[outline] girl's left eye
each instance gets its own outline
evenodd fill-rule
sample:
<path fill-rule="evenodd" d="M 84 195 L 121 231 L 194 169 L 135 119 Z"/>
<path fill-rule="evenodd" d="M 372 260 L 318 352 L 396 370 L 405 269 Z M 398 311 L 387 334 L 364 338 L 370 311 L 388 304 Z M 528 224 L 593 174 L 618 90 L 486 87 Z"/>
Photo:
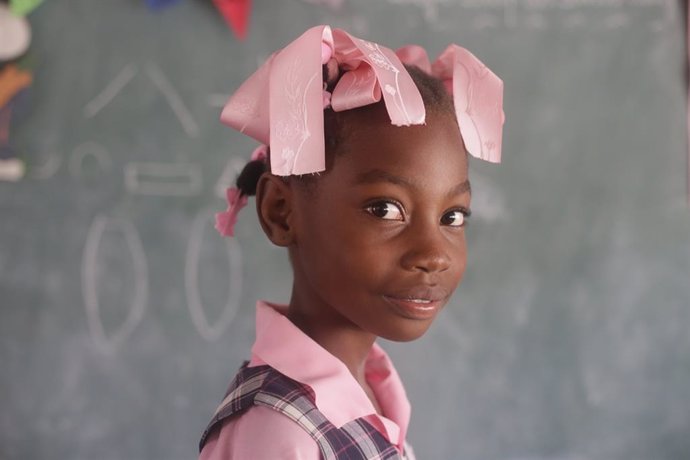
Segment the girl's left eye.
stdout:
<path fill-rule="evenodd" d="M 442 216 L 441 220 L 441 224 L 453 227 L 463 227 L 465 224 L 465 220 L 467 216 L 463 211 L 459 210 L 454 210 L 448 212 Z"/>
<path fill-rule="evenodd" d="M 383 201 L 370 204 L 365 210 L 376 217 L 386 220 L 395 220 L 400 221 L 404 220 L 403 216 L 403 212 L 401 208 L 398 204 L 391 202 Z"/>

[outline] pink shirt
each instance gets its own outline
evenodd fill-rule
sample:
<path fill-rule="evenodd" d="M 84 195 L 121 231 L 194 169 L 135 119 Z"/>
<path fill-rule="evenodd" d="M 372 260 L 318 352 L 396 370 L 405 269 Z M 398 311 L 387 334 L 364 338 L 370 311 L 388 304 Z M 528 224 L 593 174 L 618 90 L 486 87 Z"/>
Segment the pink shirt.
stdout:
<path fill-rule="evenodd" d="M 352 420 L 363 417 L 390 442 L 401 450 L 404 444 L 409 460 L 415 460 L 411 448 L 404 443 L 410 416 L 410 406 L 400 379 L 388 356 L 377 344 L 373 345 L 365 364 L 365 376 L 385 416 L 377 414 L 373 405 L 362 388 L 348 370 L 345 364 L 306 335 L 284 316 L 288 307 L 259 301 L 257 305 L 256 328 L 256 338 L 249 366 L 269 365 L 283 374 L 310 387 L 315 393 L 317 407 L 329 421 L 339 428 Z M 287 417 L 268 407 L 254 406 L 243 414 L 225 421 L 221 428 L 210 435 L 200 455 L 199 460 L 225 460 L 268 459 L 313 460 L 321 458 L 318 445 L 307 432 Z"/>

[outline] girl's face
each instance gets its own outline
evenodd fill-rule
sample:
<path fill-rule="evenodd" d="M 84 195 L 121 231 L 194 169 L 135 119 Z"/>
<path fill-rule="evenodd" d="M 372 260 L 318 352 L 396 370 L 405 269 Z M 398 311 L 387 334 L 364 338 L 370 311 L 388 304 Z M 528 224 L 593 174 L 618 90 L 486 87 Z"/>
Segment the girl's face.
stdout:
<path fill-rule="evenodd" d="M 463 221 L 471 206 L 467 156 L 456 124 L 449 115 L 427 114 L 427 125 L 403 127 L 391 126 L 384 111 L 378 110 L 362 117 L 351 117 L 348 131 L 352 133 L 346 140 L 330 171 L 320 177 L 313 188 L 296 187 L 291 223 L 294 227 L 294 243 L 290 249 L 295 276 L 297 298 L 310 303 L 309 309 L 325 316 L 331 324 L 335 321 L 390 340 L 401 341 L 413 340 L 423 334 L 461 281 L 466 266 L 466 246 Z"/>

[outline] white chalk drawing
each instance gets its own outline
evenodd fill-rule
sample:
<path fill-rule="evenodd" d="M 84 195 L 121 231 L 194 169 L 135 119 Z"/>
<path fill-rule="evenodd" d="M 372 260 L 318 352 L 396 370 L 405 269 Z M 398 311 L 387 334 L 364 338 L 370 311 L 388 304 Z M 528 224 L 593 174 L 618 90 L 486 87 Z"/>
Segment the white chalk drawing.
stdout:
<path fill-rule="evenodd" d="M 178 92 L 162 71 L 156 64 L 150 62 L 145 65 L 145 73 L 165 99 L 187 135 L 193 138 L 199 135 L 199 127 Z M 122 91 L 140 72 L 135 64 L 131 63 L 126 65 L 102 91 L 84 106 L 83 113 L 86 118 L 92 118 L 100 112 L 118 96 Z"/>
<path fill-rule="evenodd" d="M 326 6 L 332 9 L 333 10 L 339 10 L 342 6 L 344 2 L 344 0 L 302 0 L 306 3 L 314 4 L 315 5 Z"/>
<path fill-rule="evenodd" d="M 228 161 L 220 177 L 214 187 L 214 191 L 217 197 L 225 200 L 226 194 L 226 189 L 233 186 L 236 178 L 242 170 L 247 161 L 248 160 L 238 157 L 231 157 Z"/>
<path fill-rule="evenodd" d="M 72 175 L 76 177 L 86 176 L 92 174 L 86 172 L 88 168 L 84 167 L 85 161 L 89 158 L 93 158 L 96 162 L 101 172 L 108 172 L 112 167 L 112 161 L 108 152 L 102 145 L 94 142 L 85 142 L 76 147 L 69 159 L 69 170 Z"/>
<path fill-rule="evenodd" d="M 102 92 L 84 106 L 83 111 L 85 118 L 91 118 L 97 114 L 111 102 L 122 90 L 136 75 L 138 72 L 137 66 L 131 62 L 123 68 L 111 82 L 106 87 Z"/>
<path fill-rule="evenodd" d="M 197 214 L 193 223 L 187 250 L 185 272 L 185 289 L 187 300 L 187 305 L 194 325 L 203 338 L 210 342 L 219 338 L 226 330 L 237 312 L 242 293 L 242 272 L 243 266 L 241 248 L 233 238 L 226 238 L 225 242 L 229 266 L 229 274 L 227 296 L 227 301 L 224 309 L 214 324 L 209 324 L 201 299 L 199 284 L 199 269 L 202 244 L 206 225 L 213 222 L 213 212 L 209 210 L 203 210 Z"/>
<path fill-rule="evenodd" d="M 50 178 L 56 174 L 62 164 L 63 159 L 62 156 L 56 153 L 47 153 L 39 155 L 40 161 L 30 163 L 29 173 L 32 178 L 43 180 Z"/>
<path fill-rule="evenodd" d="M 89 330 L 91 337 L 102 352 L 109 353 L 114 353 L 129 336 L 141 321 L 147 304 L 148 294 L 148 269 L 142 244 L 137 232 L 130 220 L 110 218 L 99 214 L 94 220 L 89 229 L 83 254 L 81 278 L 82 282 L 82 294 L 86 310 Z M 106 230 L 119 233 L 123 236 L 130 254 L 132 263 L 133 277 L 135 283 L 132 300 L 127 316 L 121 326 L 109 334 L 105 331 L 102 320 L 97 281 L 99 267 L 98 258 L 101 241 Z"/>
<path fill-rule="evenodd" d="M 654 30 L 659 30 L 659 22 L 667 23 L 674 21 L 677 13 L 677 6 L 675 0 L 629 0 L 624 2 L 620 0 L 531 0 L 527 1 L 511 0 L 385 0 L 389 3 L 398 6 L 412 6 L 421 10 L 426 21 L 441 29 L 456 25 L 452 20 L 453 15 L 444 15 L 444 11 L 462 10 L 464 15 L 472 15 L 471 27 L 478 30 L 490 29 L 494 27 L 515 28 L 530 30 L 541 30 L 549 27 L 568 27 L 572 29 L 584 26 L 612 30 L 630 26 L 632 22 L 628 16 L 634 10 L 664 8 L 663 18 L 653 21 L 646 21 L 646 25 Z M 582 24 L 576 19 L 568 16 L 584 9 L 591 10 L 595 20 L 588 14 L 586 23 Z M 540 17 L 531 16 L 533 12 L 545 13 Z"/>
<path fill-rule="evenodd" d="M 192 196 L 200 193 L 203 185 L 202 174 L 200 166 L 192 163 L 163 163 L 151 162 L 147 163 L 131 162 L 126 164 L 124 170 L 125 186 L 129 193 L 159 196 Z"/>
<path fill-rule="evenodd" d="M 179 94 L 158 66 L 151 62 L 146 64 L 146 73 L 165 98 L 188 136 L 196 138 L 199 134 L 199 128 L 196 122 L 192 117 L 190 112 L 183 102 Z"/>

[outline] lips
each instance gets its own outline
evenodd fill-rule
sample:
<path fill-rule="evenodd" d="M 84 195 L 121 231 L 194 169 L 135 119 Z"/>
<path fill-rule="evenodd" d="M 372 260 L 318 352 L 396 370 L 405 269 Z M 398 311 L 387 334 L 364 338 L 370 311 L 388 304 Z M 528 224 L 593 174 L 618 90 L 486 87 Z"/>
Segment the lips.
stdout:
<path fill-rule="evenodd" d="M 396 292 L 392 294 L 383 295 L 384 300 L 392 306 L 394 311 L 400 315 L 409 319 L 421 320 L 425 320 L 433 318 L 446 302 L 451 294 L 447 290 L 438 286 L 418 286 L 413 288 Z"/>

